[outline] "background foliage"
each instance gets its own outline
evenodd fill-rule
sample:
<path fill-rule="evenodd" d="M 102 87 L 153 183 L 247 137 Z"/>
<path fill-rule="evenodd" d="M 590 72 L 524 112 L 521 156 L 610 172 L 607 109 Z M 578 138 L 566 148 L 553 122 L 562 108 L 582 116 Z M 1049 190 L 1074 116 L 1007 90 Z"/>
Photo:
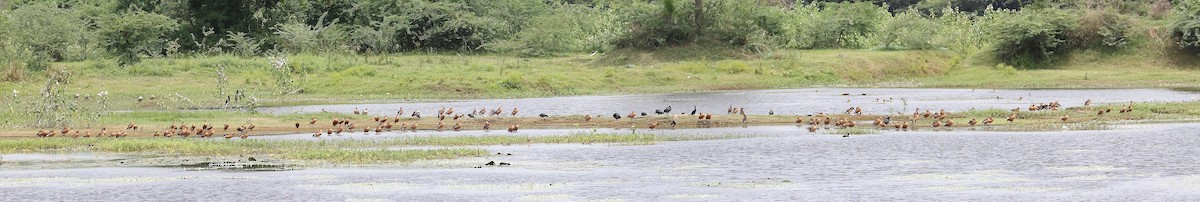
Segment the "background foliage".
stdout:
<path fill-rule="evenodd" d="M 766 53 L 776 49 L 825 49 L 946 50 L 968 55 L 984 52 L 994 55 L 997 61 L 1024 68 L 1052 66 L 1055 58 L 1079 49 L 1119 51 L 1145 38 L 1168 37 L 1172 49 L 1200 54 L 1200 5 L 1194 1 L 1148 0 L 1060 0 L 1038 1 L 1012 0 L 758 0 L 754 1 L 724 0 L 301 0 L 293 1 L 263 0 L 90 0 L 13 0 L 0 3 L 0 63 L 36 71 L 46 70 L 47 62 L 79 61 L 99 57 L 117 57 L 123 67 L 147 57 L 180 57 L 214 55 L 257 56 L 283 54 L 381 54 L 415 52 L 496 53 L 536 57 L 630 49 L 650 50 L 691 46 L 719 47 L 744 50 L 749 53 Z M 1162 32 L 1147 33 L 1160 24 Z"/>

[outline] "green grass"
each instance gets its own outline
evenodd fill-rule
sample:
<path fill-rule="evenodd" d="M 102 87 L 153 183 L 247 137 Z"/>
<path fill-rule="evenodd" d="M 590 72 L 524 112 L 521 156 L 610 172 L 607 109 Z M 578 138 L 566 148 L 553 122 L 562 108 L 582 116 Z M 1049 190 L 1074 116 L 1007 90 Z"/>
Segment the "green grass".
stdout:
<path fill-rule="evenodd" d="M 444 55 L 330 56 L 290 55 L 295 86 L 303 89 L 303 93 L 284 95 L 276 93 L 276 80 L 272 76 L 267 58 L 244 58 L 225 56 L 171 59 L 150 59 L 129 67 L 118 67 L 110 60 L 97 60 L 52 64 L 72 72 L 72 82 L 66 85 L 68 93 L 94 94 L 103 91 L 111 93 L 115 109 L 165 109 L 217 107 L 223 105 L 226 97 L 218 87 L 216 73 L 218 67 L 224 67 L 229 82 L 227 92 L 244 89 L 263 106 L 379 100 L 469 98 L 503 98 L 575 95 L 682 92 L 715 90 L 789 88 L 822 85 L 869 82 L 883 79 L 912 78 L 949 71 L 952 66 L 948 53 L 934 51 L 888 52 L 857 50 L 824 50 L 820 51 L 781 51 L 765 57 L 727 58 L 708 59 L 702 56 L 691 56 L 686 60 L 669 59 L 673 53 L 669 52 L 628 63 L 606 61 L 619 56 L 583 55 L 549 58 L 524 58 L 505 56 L 474 55 L 468 56 Z M 32 72 L 22 83 L 2 82 L 0 88 L 20 90 L 22 97 L 31 97 L 42 86 L 45 76 Z M 139 103 L 134 100 L 139 96 L 148 99 Z"/>
<path fill-rule="evenodd" d="M 573 134 L 554 136 L 469 136 L 447 137 L 436 136 L 399 138 L 379 140 L 348 140 L 326 141 L 292 140 L 262 140 L 258 139 L 238 140 L 183 138 L 85 138 L 81 139 L 63 138 L 0 138 L 0 153 L 81 151 L 144 154 L 157 154 L 179 156 L 213 156 L 266 155 L 295 160 L 315 160 L 332 163 L 359 164 L 401 162 L 409 162 L 417 160 L 442 159 L 488 155 L 487 150 L 468 148 L 453 148 L 457 146 L 522 144 L 586 144 L 601 143 L 624 144 L 651 144 L 662 141 L 678 141 L 724 139 L 752 137 L 748 135 L 672 135 L 668 136 L 633 134 Z M 395 150 L 386 148 L 407 146 L 447 146 L 451 148 L 437 149 L 403 149 Z"/>
<path fill-rule="evenodd" d="M 620 51 L 592 56 L 580 55 L 546 58 L 527 58 L 487 55 L 386 55 L 382 56 L 338 55 L 324 56 L 290 55 L 294 86 L 303 89 L 302 93 L 285 95 L 277 93 L 276 82 L 265 57 L 245 58 L 226 56 L 168 59 L 153 59 L 128 67 L 119 67 L 111 60 L 93 60 L 81 62 L 55 63 L 55 67 L 68 69 L 73 75 L 66 87 L 68 93 L 94 94 L 106 90 L 112 95 L 114 109 L 140 110 L 219 107 L 223 105 L 226 97 L 217 86 L 217 67 L 224 67 L 228 78 L 227 92 L 244 89 L 261 106 L 359 102 L 381 100 L 469 98 L 505 98 L 577 95 L 657 93 L 718 90 L 791 88 L 836 85 L 867 87 L 1036 88 L 1124 88 L 1137 87 L 1192 88 L 1200 87 L 1200 72 L 1150 54 L 1125 54 L 1079 53 L 1060 67 L 1034 70 L 1012 70 L 1000 68 L 985 59 L 967 58 L 946 51 L 797 50 L 783 50 L 761 55 L 717 54 L 696 54 L 703 51 L 677 48 L 651 52 Z M 33 72 L 22 82 L 0 82 L 0 89 L 14 89 L 22 92 L 17 99 L 31 99 L 44 83 L 45 73 Z M 0 101 L 11 104 L 11 97 L 5 96 Z M 139 96 L 148 99 L 139 103 L 134 100 Z"/>

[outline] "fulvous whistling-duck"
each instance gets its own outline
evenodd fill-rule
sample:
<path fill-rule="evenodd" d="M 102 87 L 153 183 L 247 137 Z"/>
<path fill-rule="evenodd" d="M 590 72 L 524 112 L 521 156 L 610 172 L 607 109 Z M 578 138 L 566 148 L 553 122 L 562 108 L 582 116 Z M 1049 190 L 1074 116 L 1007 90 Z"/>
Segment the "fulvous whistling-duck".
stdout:
<path fill-rule="evenodd" d="M 705 120 L 711 120 L 713 115 L 711 114 L 705 114 Z"/>
<path fill-rule="evenodd" d="M 631 110 L 631 114 L 630 112 L 626 117 L 632 119 L 636 117 L 637 116 L 636 112 L 632 112 Z"/>
<path fill-rule="evenodd" d="M 947 127 L 952 127 L 954 124 L 955 123 L 951 120 L 947 120 L 945 124 L 943 125 Z"/>
<path fill-rule="evenodd" d="M 984 125 L 988 125 L 992 123 L 994 121 L 992 117 L 987 117 L 983 122 Z"/>
<path fill-rule="evenodd" d="M 1067 120 L 1071 117 L 1069 115 L 1065 115 L 1061 117 L 1060 120 L 1064 122 L 1069 121 Z"/>
<path fill-rule="evenodd" d="M 356 107 L 353 111 L 353 114 L 357 114 L 356 115 L 360 114 L 360 110 Z"/>
<path fill-rule="evenodd" d="M 485 123 L 484 123 L 482 128 L 484 129 L 482 130 L 490 130 L 491 123 L 489 122 L 491 121 L 485 121 Z"/>
<path fill-rule="evenodd" d="M 317 119 L 316 118 L 312 118 L 309 123 L 309 125 L 314 125 L 317 121 Z"/>
<path fill-rule="evenodd" d="M 374 121 L 378 122 L 379 120 L 380 122 L 380 118 L 377 114 L 377 116 L 374 116 Z"/>
<path fill-rule="evenodd" d="M 444 122 L 440 121 L 439 121 L 435 128 L 440 131 L 441 130 L 444 128 Z"/>
<path fill-rule="evenodd" d="M 590 121 L 593 117 L 590 115 L 586 115 L 584 118 L 585 122 L 590 122 Z"/>
<path fill-rule="evenodd" d="M 230 139 L 234 137 L 234 135 L 230 133 L 228 133 L 224 135 L 225 140 L 226 139 Z"/>
<path fill-rule="evenodd" d="M 515 106 L 511 113 L 512 116 L 516 116 L 518 113 L 518 108 L 516 107 Z"/>
<path fill-rule="evenodd" d="M 462 127 L 461 123 L 457 122 L 453 125 L 452 130 L 457 131 L 461 130 Z"/>
<path fill-rule="evenodd" d="M 816 125 L 811 125 L 807 128 L 808 130 L 808 131 L 812 132 L 816 132 L 818 128 Z"/>
<path fill-rule="evenodd" d="M 1097 115 L 1097 116 L 1101 116 L 1105 114 L 1106 111 L 1102 109 L 1100 110 L 1098 110 Z"/>
<path fill-rule="evenodd" d="M 657 128 L 659 124 L 656 120 L 655 122 L 653 122 L 650 124 L 649 124 L 648 128 L 653 129 Z"/>
<path fill-rule="evenodd" d="M 797 117 L 795 121 L 795 123 L 800 124 L 804 123 L 804 119 L 802 117 L 798 116 Z"/>
<path fill-rule="evenodd" d="M 515 132 L 519 129 L 519 125 L 513 125 L 508 128 L 508 132 Z"/>
<path fill-rule="evenodd" d="M 932 123 L 932 127 L 936 128 L 941 126 L 942 125 L 940 121 L 941 120 L 936 120 Z"/>
<path fill-rule="evenodd" d="M 414 123 L 410 125 L 410 130 L 416 131 L 418 128 L 418 123 Z"/>
<path fill-rule="evenodd" d="M 1084 104 L 1084 106 L 1090 106 L 1092 103 L 1092 99 L 1087 99 Z"/>
<path fill-rule="evenodd" d="M 1008 122 L 1012 122 L 1017 118 L 1016 113 L 1012 113 L 1007 119 Z"/>
<path fill-rule="evenodd" d="M 243 139 L 247 139 L 249 135 L 249 133 L 245 133 L 243 134 L 242 134 L 240 138 Z"/>
<path fill-rule="evenodd" d="M 976 119 L 972 118 L 974 119 L 971 119 L 968 123 L 970 126 L 974 126 L 978 123 Z"/>

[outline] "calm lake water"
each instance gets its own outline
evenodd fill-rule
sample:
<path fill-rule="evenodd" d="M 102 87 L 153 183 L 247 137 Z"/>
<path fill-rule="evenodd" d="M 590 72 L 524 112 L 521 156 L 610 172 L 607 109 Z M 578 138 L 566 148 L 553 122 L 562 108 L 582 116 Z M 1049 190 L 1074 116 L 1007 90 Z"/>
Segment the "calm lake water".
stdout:
<path fill-rule="evenodd" d="M 451 160 L 423 161 L 399 167 L 345 168 L 319 168 L 272 172 L 192 171 L 180 168 L 98 168 L 0 171 L 0 201 L 51 201 L 72 200 L 143 201 L 197 200 L 202 201 L 280 200 L 291 201 L 410 201 L 619 200 L 642 201 L 683 200 L 716 201 L 804 201 L 855 200 L 878 201 L 951 201 L 974 200 L 997 201 L 1200 201 L 1200 124 L 1165 124 L 1161 125 L 1137 125 L 1102 131 L 1013 132 L 931 131 L 893 132 L 844 138 L 839 135 L 811 134 L 776 135 L 739 139 L 675 142 L 663 142 L 653 145 L 518 145 L 481 147 L 492 151 L 513 154 Z M 506 162 L 512 166 L 471 168 L 489 161 Z"/>

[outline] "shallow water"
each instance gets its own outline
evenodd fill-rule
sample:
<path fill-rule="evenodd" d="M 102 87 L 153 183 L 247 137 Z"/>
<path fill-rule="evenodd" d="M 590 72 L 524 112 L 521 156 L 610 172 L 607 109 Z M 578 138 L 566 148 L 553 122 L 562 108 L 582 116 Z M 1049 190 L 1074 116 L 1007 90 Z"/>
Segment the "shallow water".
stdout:
<path fill-rule="evenodd" d="M 672 113 L 687 113 L 696 107 L 699 112 L 724 113 L 730 106 L 743 107 L 751 114 L 766 114 L 773 109 L 778 114 L 839 113 L 850 107 L 863 107 L 863 112 L 868 114 L 908 113 L 918 108 L 923 109 L 957 111 L 998 108 L 1002 109 L 1025 108 L 1031 104 L 1058 101 L 1065 107 L 1080 106 L 1089 98 L 1098 104 L 1109 103 L 1185 101 L 1200 101 L 1199 93 L 1159 89 L 1029 90 L 954 89 L 864 88 L 814 88 L 806 89 L 725 91 L 690 93 L 608 96 L 588 96 L 512 99 L 493 99 L 395 103 L 385 104 L 351 104 L 278 107 L 260 108 L 264 112 L 280 114 L 327 111 L 331 112 L 350 113 L 357 108 L 370 110 L 371 114 L 394 115 L 402 106 L 408 116 L 416 110 L 427 116 L 435 116 L 438 108 L 453 108 L 460 114 L 483 108 L 491 110 L 501 106 L 506 113 L 514 107 L 521 108 L 519 116 L 536 116 L 541 113 L 551 115 L 588 114 L 606 116 L 615 113 L 626 114 L 632 111 L 651 113 L 655 110 L 672 106 Z"/>
<path fill-rule="evenodd" d="M 55 200 L 194 200 L 237 201 L 246 199 L 305 201 L 412 201 L 610 200 L 658 201 L 665 200 L 766 200 L 777 201 L 882 200 L 954 201 L 971 200 L 1004 201 L 1200 201 L 1200 124 L 1164 124 L 1095 131 L 1065 131 L 1029 133 L 952 131 L 889 132 L 845 138 L 838 135 L 790 134 L 739 139 L 675 142 L 635 146 L 597 145 L 538 145 L 480 146 L 495 152 L 514 154 L 450 160 L 422 161 L 398 168 L 328 168 L 273 172 L 188 171 L 180 168 L 104 168 L 0 171 L 0 201 Z M 488 161 L 512 163 L 510 167 L 470 168 Z"/>

